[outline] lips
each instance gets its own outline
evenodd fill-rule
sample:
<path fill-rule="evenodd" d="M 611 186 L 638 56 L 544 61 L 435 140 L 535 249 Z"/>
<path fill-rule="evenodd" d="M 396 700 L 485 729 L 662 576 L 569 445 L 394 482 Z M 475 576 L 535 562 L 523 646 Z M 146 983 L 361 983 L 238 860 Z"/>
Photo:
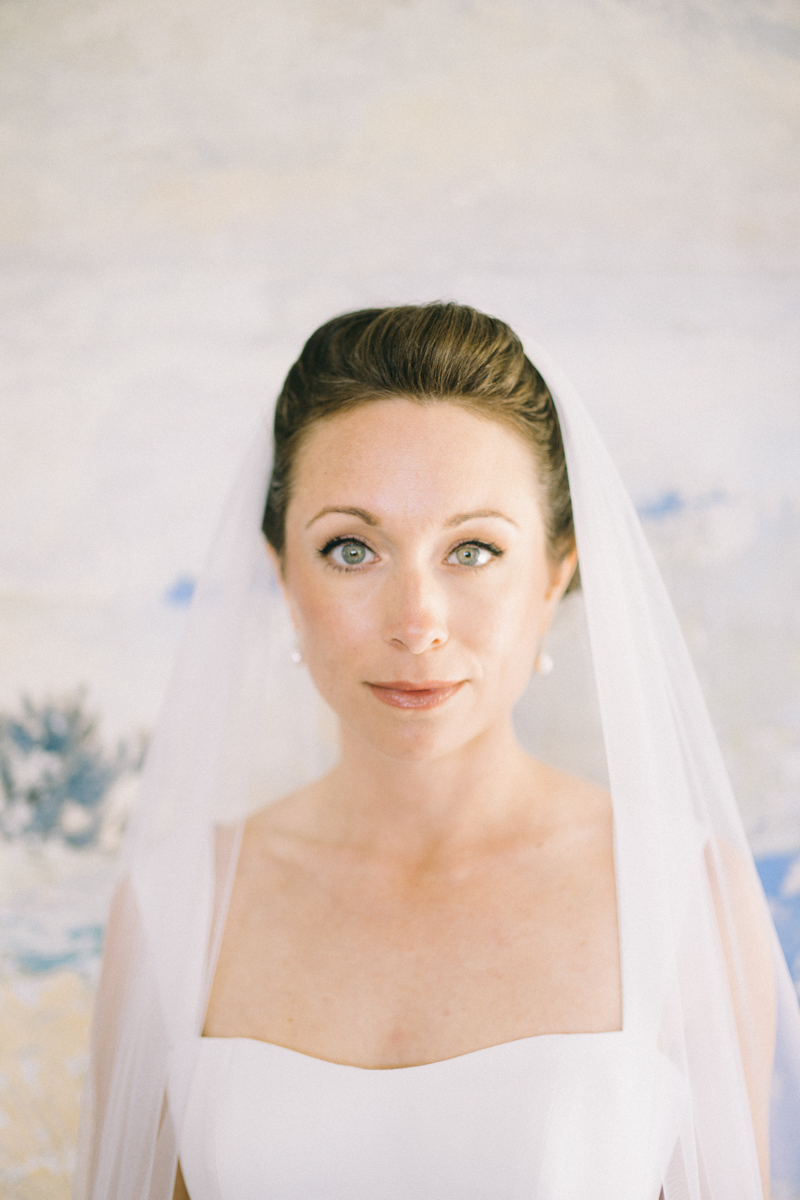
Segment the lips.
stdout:
<path fill-rule="evenodd" d="M 465 681 L 456 682 L 440 681 L 427 681 L 423 683 L 416 683 L 404 681 L 393 681 L 385 684 L 367 683 L 368 687 L 376 697 L 384 703 L 393 707 L 418 710 L 435 708 L 443 704 L 460 689 Z"/>

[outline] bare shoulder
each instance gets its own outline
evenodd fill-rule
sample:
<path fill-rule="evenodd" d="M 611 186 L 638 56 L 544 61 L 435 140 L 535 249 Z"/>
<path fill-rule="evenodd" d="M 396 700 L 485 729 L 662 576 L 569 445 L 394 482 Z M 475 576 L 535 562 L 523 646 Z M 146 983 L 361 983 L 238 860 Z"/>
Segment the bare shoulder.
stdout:
<path fill-rule="evenodd" d="M 319 796 L 321 781 L 317 781 L 276 801 L 268 803 L 251 814 L 246 820 L 244 826 L 244 841 L 250 844 L 278 841 L 282 838 L 303 839 L 313 836 L 316 815 L 319 809 Z"/>
<path fill-rule="evenodd" d="M 528 765 L 528 789 L 532 807 L 541 805 L 554 825 L 563 828 L 594 828 L 597 832 L 604 831 L 610 838 L 613 822 L 613 813 L 611 795 L 607 788 L 576 775 L 569 773 L 537 760 L 530 759 Z"/>

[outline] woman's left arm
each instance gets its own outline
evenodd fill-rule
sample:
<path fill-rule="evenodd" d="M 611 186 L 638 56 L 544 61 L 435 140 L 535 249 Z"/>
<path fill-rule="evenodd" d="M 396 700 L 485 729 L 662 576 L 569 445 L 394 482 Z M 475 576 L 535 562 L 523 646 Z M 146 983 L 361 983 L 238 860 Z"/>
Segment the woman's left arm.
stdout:
<path fill-rule="evenodd" d="M 739 1041 L 765 1200 L 770 1197 L 769 1142 L 769 1108 L 776 1030 L 776 1004 L 772 936 L 763 896 L 753 866 L 728 841 L 713 838 L 706 846 L 705 858 L 726 965 Z"/>

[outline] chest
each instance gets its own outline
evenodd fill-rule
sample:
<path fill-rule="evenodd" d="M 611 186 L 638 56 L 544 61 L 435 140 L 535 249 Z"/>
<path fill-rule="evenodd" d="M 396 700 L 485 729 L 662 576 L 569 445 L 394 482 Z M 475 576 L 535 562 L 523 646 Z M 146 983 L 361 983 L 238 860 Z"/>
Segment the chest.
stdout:
<path fill-rule="evenodd" d="M 293 1047 L 332 1061 L 385 1066 L 436 1060 L 506 1040 L 552 1032 L 592 1032 L 619 1028 L 621 1019 L 618 940 L 613 862 L 596 848 L 587 855 L 523 855 L 482 864 L 482 869 L 407 881 L 373 864 L 331 863 L 315 870 L 269 858 L 240 863 L 206 1022 L 206 1033 L 215 1036 L 246 1036 Z"/>

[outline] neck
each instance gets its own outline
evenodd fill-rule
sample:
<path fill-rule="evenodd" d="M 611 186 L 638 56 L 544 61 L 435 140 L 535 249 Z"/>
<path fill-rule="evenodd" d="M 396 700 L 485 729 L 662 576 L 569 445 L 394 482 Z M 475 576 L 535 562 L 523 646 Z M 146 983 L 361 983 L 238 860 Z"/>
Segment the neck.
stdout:
<path fill-rule="evenodd" d="M 351 732 L 343 729 L 341 762 L 324 782 L 325 823 L 331 835 L 377 853 L 426 860 L 463 849 L 486 839 L 499 836 L 518 821 L 531 793 L 531 774 L 537 765 L 518 747 L 510 721 L 505 725 L 486 731 L 456 751 L 432 760 L 412 761 L 390 758 L 368 745 Z"/>

